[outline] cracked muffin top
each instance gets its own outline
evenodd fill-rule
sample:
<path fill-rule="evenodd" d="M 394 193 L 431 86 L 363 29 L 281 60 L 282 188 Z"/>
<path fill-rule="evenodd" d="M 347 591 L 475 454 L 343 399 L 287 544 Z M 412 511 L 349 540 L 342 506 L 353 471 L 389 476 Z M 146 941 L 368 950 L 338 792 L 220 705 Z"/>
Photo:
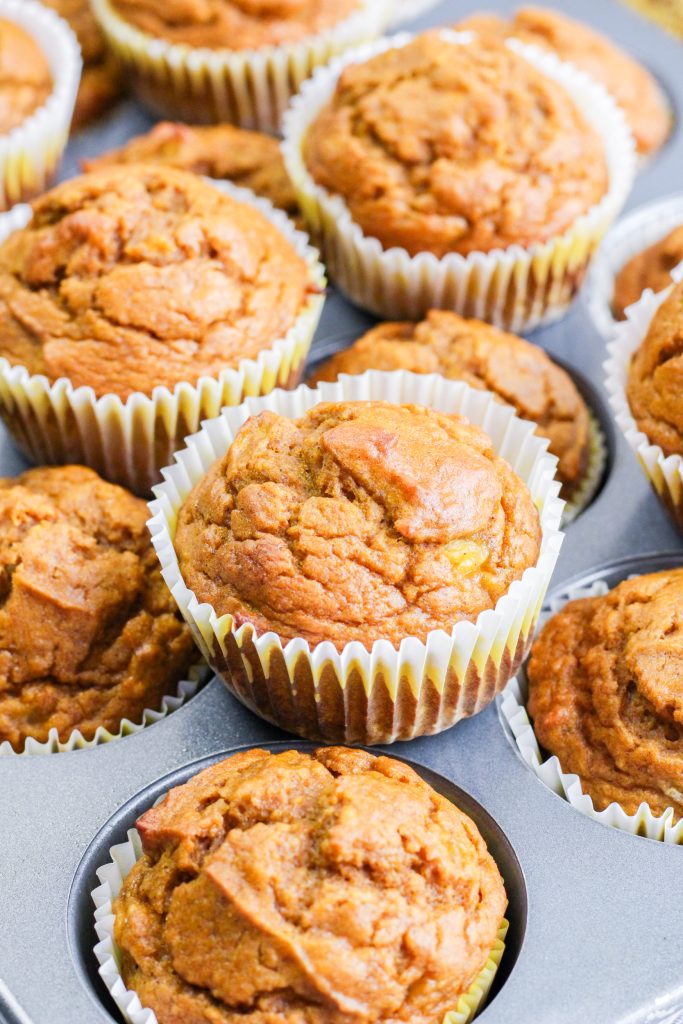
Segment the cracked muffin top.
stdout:
<path fill-rule="evenodd" d="M 148 34 L 172 42 L 213 49 L 248 50 L 294 43 L 332 28 L 360 8 L 360 0 L 112 0 L 112 4 L 122 18 Z"/>
<path fill-rule="evenodd" d="M 217 376 L 225 368 L 237 368 L 243 359 L 253 358 L 288 332 L 303 309 L 313 288 L 307 266 L 289 241 L 259 211 L 224 194 L 197 176 L 168 168 L 134 165 L 110 168 L 64 182 L 33 203 L 33 217 L 25 229 L 14 232 L 0 247 L 0 354 L 34 374 L 45 374 L 51 381 L 66 376 L 74 386 L 90 385 L 98 396 L 112 392 L 124 399 L 136 391 L 149 395 L 157 384 L 173 389 L 179 382 L 195 383 L 203 375 Z"/>
<path fill-rule="evenodd" d="M 675 228 L 663 238 L 637 254 L 627 261 L 616 276 L 612 304 L 614 314 L 617 319 L 622 320 L 626 318 L 625 309 L 639 300 L 644 291 L 648 288 L 655 292 L 661 291 L 672 283 L 671 273 L 683 260 L 683 225 Z"/>
<path fill-rule="evenodd" d="M 631 360 L 627 382 L 627 398 L 636 423 L 652 444 L 660 445 L 666 455 L 683 455 L 683 282 L 674 286 L 672 292 L 655 313 L 646 336 Z"/>
<path fill-rule="evenodd" d="M 0 18 L 0 134 L 6 134 L 18 126 L 46 102 L 52 91 L 53 82 L 48 61 L 42 50 L 30 34 L 14 22 Z"/>
<path fill-rule="evenodd" d="M 683 808 L 683 569 L 675 569 L 625 580 L 604 596 L 573 600 L 547 622 L 533 646 L 528 668 L 529 690 L 528 707 L 540 745 L 559 758 L 563 771 L 577 774 L 599 810 L 616 800 L 630 815 L 645 800 L 657 816 L 670 806 L 680 818 Z"/>
<path fill-rule="evenodd" d="M 491 390 L 506 402 L 514 406 L 519 416 L 539 424 L 538 434 L 550 440 L 549 450 L 559 458 L 558 477 L 563 483 L 562 497 L 568 498 L 581 481 L 586 469 L 589 455 L 589 411 L 568 374 L 551 360 L 542 349 L 518 337 L 475 319 L 468 319 L 448 311 L 431 310 L 424 321 L 417 323 L 383 323 L 370 330 L 347 349 L 337 353 L 317 370 L 308 382 L 313 386 L 321 381 L 335 381 L 340 373 L 359 374 L 371 369 L 383 371 L 406 370 L 418 373 L 438 373 L 450 379 L 462 380 L 472 387 Z"/>
<path fill-rule="evenodd" d="M 160 573 L 146 527 L 147 504 L 118 486 L 104 482 L 92 470 L 78 466 L 33 469 L 14 479 L 0 479 L 0 742 L 7 740 L 19 751 L 28 737 L 44 742 L 53 727 L 64 741 L 75 728 L 91 739 L 99 725 L 116 733 L 124 717 L 140 723 L 144 708 L 159 709 L 163 695 L 174 690 L 196 655 L 189 628 L 184 625 Z"/>
<path fill-rule="evenodd" d="M 472 30 L 482 35 L 504 38 L 515 37 L 524 42 L 550 49 L 600 82 L 615 99 L 624 112 L 640 153 L 649 154 L 661 147 L 671 130 L 672 119 L 667 102 L 657 82 L 645 67 L 596 30 L 555 10 L 537 6 L 525 6 L 517 9 L 509 21 L 494 14 L 476 14 L 458 23 L 455 27 L 459 30 Z"/>
<path fill-rule="evenodd" d="M 217 179 L 226 179 L 266 197 L 277 207 L 294 216 L 299 215 L 295 193 L 286 171 L 278 139 L 262 133 L 243 129 L 228 124 L 194 127 L 179 123 L 163 122 L 155 125 L 150 132 L 132 139 L 121 147 L 84 162 L 84 170 L 92 171 L 113 165 L 143 162 L 168 166 Z"/>
<path fill-rule="evenodd" d="M 121 94 L 122 88 L 121 74 L 117 64 L 107 49 L 104 37 L 92 11 L 90 0 L 41 0 L 45 5 L 53 9 L 70 24 L 78 39 L 84 64 L 72 122 L 72 130 L 77 130 L 97 116 Z"/>
<path fill-rule="evenodd" d="M 484 967 L 502 921 L 507 901 L 501 876 L 474 822 L 402 763 L 359 750 L 330 747 L 309 753 L 251 750 L 233 756 L 197 774 L 137 820 L 144 852 L 125 880 L 115 904 L 114 938 L 122 952 L 122 974 L 126 985 L 137 992 L 144 1007 L 153 1009 L 160 1024 L 239 1024 L 376 1024 L 438 1024 Z"/>
<path fill-rule="evenodd" d="M 188 587 L 220 615 L 231 613 L 237 626 L 249 621 L 261 633 L 272 629 L 284 642 L 300 636 L 313 645 L 328 639 L 340 649 L 351 640 L 370 646 L 383 638 L 397 646 L 409 634 L 423 640 L 431 629 L 450 630 L 457 620 L 472 619 L 489 607 L 538 559 L 541 533 L 538 514 L 525 483 L 494 453 L 489 436 L 462 417 L 442 415 L 427 408 L 381 402 L 320 403 L 296 421 L 267 411 L 246 421 L 224 457 L 216 461 L 181 506 L 175 540 L 180 569 Z"/>
<path fill-rule="evenodd" d="M 344 199 L 352 217 L 366 235 L 378 238 L 384 248 L 401 247 L 413 255 L 426 250 L 440 257 L 452 252 L 463 254 L 546 241 L 564 232 L 606 193 L 608 181 L 603 144 L 563 88 L 501 42 L 486 41 L 457 42 L 452 33 L 435 31 L 417 36 L 409 43 L 343 69 L 331 101 L 310 126 L 305 145 L 305 161 L 314 182 Z"/>

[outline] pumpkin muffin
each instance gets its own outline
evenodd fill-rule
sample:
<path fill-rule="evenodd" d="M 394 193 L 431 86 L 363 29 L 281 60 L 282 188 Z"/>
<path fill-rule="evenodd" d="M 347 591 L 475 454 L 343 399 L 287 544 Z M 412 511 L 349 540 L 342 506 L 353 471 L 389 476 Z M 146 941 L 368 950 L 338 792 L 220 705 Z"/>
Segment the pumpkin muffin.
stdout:
<path fill-rule="evenodd" d="M 107 49 L 103 35 L 95 19 L 89 0 L 41 0 L 68 22 L 75 33 L 81 48 L 83 67 L 72 123 L 72 130 L 76 131 L 95 119 L 120 97 L 122 90 L 121 74 L 117 64 Z"/>
<path fill-rule="evenodd" d="M 683 282 L 674 286 L 670 295 L 655 313 L 645 338 L 633 357 L 629 370 L 626 392 L 630 408 L 638 426 L 652 444 L 659 445 L 666 456 L 683 454 Z"/>
<path fill-rule="evenodd" d="M 476 14 L 458 23 L 456 28 L 460 30 L 472 30 L 481 35 L 503 39 L 512 37 L 556 52 L 560 58 L 573 64 L 601 83 L 614 98 L 624 112 L 640 153 L 646 155 L 653 153 L 663 145 L 671 129 L 671 114 L 665 98 L 655 79 L 641 64 L 596 30 L 558 11 L 539 6 L 525 6 L 517 9 L 509 21 L 495 14 Z"/>
<path fill-rule="evenodd" d="M 487 252 L 515 244 L 525 247 L 557 237 L 603 197 L 609 185 L 603 144 L 565 89 L 503 43 L 487 39 L 461 45 L 446 32 L 434 31 L 417 36 L 406 45 L 383 52 L 363 63 L 348 66 L 341 72 L 332 99 L 314 120 L 306 136 L 303 156 L 312 179 L 330 193 L 343 197 L 353 219 L 367 236 L 378 238 L 384 248 L 401 247 L 412 256 L 426 250 L 441 258 L 449 253 Z"/>
<path fill-rule="evenodd" d="M 284 642 L 299 636 L 313 646 L 328 639 L 340 649 L 353 640 L 371 648 L 374 641 L 382 638 L 397 646 L 408 635 L 423 640 L 434 628 L 450 631 L 454 624 L 490 608 L 539 557 L 541 532 L 538 513 L 526 485 L 494 451 L 489 436 L 459 415 L 447 416 L 423 407 L 382 402 L 320 403 L 296 421 L 267 411 L 249 419 L 238 432 L 226 455 L 215 462 L 181 506 L 174 543 L 182 576 L 200 602 L 208 602 L 218 615 L 232 614 L 236 627 L 249 621 L 260 633 L 273 630 Z"/>
<path fill-rule="evenodd" d="M 122 954 L 121 972 L 124 981 L 156 1015 L 159 1024 L 239 1024 L 376 1024 L 434 1024 L 456 1005 L 486 964 L 506 909 L 506 896 L 501 876 L 474 822 L 425 783 L 410 767 L 391 759 L 335 746 L 308 753 L 255 750 L 239 753 L 200 772 L 137 821 L 144 852 L 126 878 L 114 905 L 114 938 Z"/>
<path fill-rule="evenodd" d="M 314 288 L 307 265 L 284 235 L 253 206 L 236 201 L 196 176 L 169 168 L 132 165 L 101 170 L 63 183 L 36 201 L 29 226 L 11 235 L 0 248 L 0 355 L 32 374 L 43 374 L 51 381 L 64 377 L 75 387 L 89 385 L 97 396 L 113 393 L 124 400 L 135 391 L 149 396 L 158 384 L 171 390 L 181 382 L 195 383 L 205 375 L 214 377 L 269 348 L 294 325 Z"/>
<path fill-rule="evenodd" d="M 0 479 L 0 591 L 0 742 L 7 741 L 19 752 L 29 736 L 44 743 L 53 727 L 63 742 L 78 728 L 86 739 L 92 738 L 99 726 L 116 733 L 124 718 L 140 722 L 144 708 L 158 709 L 165 694 L 174 691 L 196 655 L 189 628 L 184 625 L 159 570 L 146 527 L 147 504 L 120 488 L 104 482 L 91 470 L 78 466 L 33 469 L 14 479 Z"/>
<path fill-rule="evenodd" d="M 92 171 L 113 165 L 141 162 L 172 167 L 217 179 L 229 180 L 267 198 L 277 207 L 294 217 L 298 217 L 298 207 L 294 191 L 285 168 L 278 140 L 263 133 L 241 129 L 230 125 L 192 127 L 181 123 L 163 122 L 154 126 L 150 132 L 132 139 L 121 147 L 84 162 L 84 170 Z"/>
<path fill-rule="evenodd" d="M 529 692 L 528 707 L 540 745 L 558 757 L 564 772 L 576 773 L 599 811 L 615 801 L 632 815 L 644 800 L 657 816 L 672 806 L 678 818 L 683 812 L 683 698 L 681 684 L 683 673 L 683 570 L 675 569 L 625 580 L 606 595 L 572 601 L 550 619 L 534 644 L 528 666 Z"/>
<path fill-rule="evenodd" d="M 0 19 L 0 134 L 5 135 L 21 124 L 46 102 L 52 91 L 53 82 L 48 61 L 43 52 L 31 35 L 20 26 L 6 19 Z"/>
<path fill-rule="evenodd" d="M 200 3 L 188 3 L 182 0 L 113 0 L 112 5 L 119 15 L 129 23 L 151 36 L 197 48 L 241 50 L 255 50 L 292 43 L 318 34 L 337 25 L 360 8 L 360 0 L 249 0 L 204 0 Z"/>
<path fill-rule="evenodd" d="M 683 262 L 683 225 L 675 228 L 665 237 L 634 256 L 622 267 L 615 279 L 612 307 L 615 317 L 619 320 L 625 319 L 625 309 L 639 300 L 643 292 L 648 288 L 655 292 L 660 291 L 672 283 L 671 273 L 679 263 Z"/>
<path fill-rule="evenodd" d="M 590 449 L 590 423 L 588 409 L 568 374 L 551 360 L 542 349 L 520 338 L 475 319 L 466 319 L 452 312 L 432 310 L 421 323 L 383 323 L 370 330 L 349 348 L 336 354 L 315 371 L 309 382 L 335 381 L 340 373 L 355 375 L 372 369 L 384 371 L 405 370 L 417 373 L 438 373 L 448 378 L 462 380 L 472 387 L 489 390 L 514 407 L 519 415 L 538 424 L 538 433 L 550 440 L 549 451 L 559 458 L 558 477 L 562 482 L 562 496 L 567 499 L 581 482 L 587 468 Z"/>

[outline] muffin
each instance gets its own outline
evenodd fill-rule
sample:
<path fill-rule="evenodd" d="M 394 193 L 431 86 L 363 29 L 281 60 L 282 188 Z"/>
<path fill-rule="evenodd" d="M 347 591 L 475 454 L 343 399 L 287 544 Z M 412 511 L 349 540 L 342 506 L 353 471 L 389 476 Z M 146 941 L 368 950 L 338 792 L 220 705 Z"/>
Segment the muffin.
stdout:
<path fill-rule="evenodd" d="M 616 421 L 654 491 L 679 531 L 683 532 L 683 394 L 680 378 L 680 366 L 682 359 L 683 283 L 673 284 L 658 293 L 646 290 L 636 304 L 628 307 L 626 320 L 615 323 L 607 349 L 608 357 L 605 363 L 605 384 Z"/>
<path fill-rule="evenodd" d="M 5 135 L 22 123 L 45 103 L 52 90 L 53 82 L 47 58 L 32 36 L 18 25 L 0 17 L 0 134 Z"/>
<path fill-rule="evenodd" d="M 192 123 L 233 123 L 277 133 L 281 116 L 292 94 L 317 65 L 326 63 L 336 54 L 382 34 L 394 12 L 395 0 L 228 0 L 205 0 L 201 3 L 187 3 L 182 0 L 93 0 L 93 8 L 113 49 L 124 64 L 134 90 L 158 115 Z"/>
<path fill-rule="evenodd" d="M 463 255 L 516 245 L 527 246 L 557 236 L 604 196 L 609 183 L 603 144 L 564 88 L 505 46 L 481 41 L 457 47 L 444 33 L 435 31 L 418 36 L 408 44 L 343 69 L 331 101 L 314 120 L 305 143 L 305 164 L 316 183 L 344 200 L 355 222 L 365 234 L 378 239 L 384 248 L 401 247 L 411 255 L 427 251 L 438 257 L 455 252 Z"/>
<path fill-rule="evenodd" d="M 34 0 L 0 0 L 0 174 L 0 211 L 6 211 L 16 204 L 24 202 L 47 187 L 55 172 L 66 143 L 81 67 L 78 44 L 67 24 Z"/>
<path fill-rule="evenodd" d="M 625 319 L 625 309 L 639 300 L 646 288 L 658 293 L 672 283 L 671 272 L 683 259 L 683 224 L 673 229 L 664 237 L 635 255 L 625 263 L 615 278 L 612 305 L 614 316 L 619 320 Z"/>
<path fill-rule="evenodd" d="M 233 694 L 257 714 L 284 729 L 317 741 L 373 744 L 439 732 L 482 710 L 509 681 L 526 655 L 562 540 L 559 528 L 563 507 L 554 477 L 556 462 L 531 426 L 491 394 L 436 375 L 404 373 L 343 376 L 336 384 L 276 392 L 224 411 L 190 438 L 156 490 L 149 525 L 165 579 L 209 664 Z"/>
<path fill-rule="evenodd" d="M 35 201 L 31 222 L 0 245 L 0 354 L 6 361 L 4 376 L 25 393 L 39 374 L 42 393 L 26 420 L 26 402 L 2 395 L 0 413 L 36 461 L 69 461 L 75 445 L 83 460 L 110 478 L 145 494 L 184 436 L 223 405 L 241 401 L 244 389 L 257 392 L 296 382 L 320 311 L 322 278 L 313 253 L 282 217 L 277 226 L 250 203 L 238 200 L 192 174 L 161 167 L 134 165 L 107 169 L 67 181 Z M 21 366 L 30 377 L 22 383 L 10 369 Z M 42 403 L 47 401 L 53 409 L 46 417 Z M 107 396 L 106 408 L 96 403 Z"/>
<path fill-rule="evenodd" d="M 2 603 L 0 616 L 0 742 L 7 741 L 19 752 L 29 737 L 43 743 L 54 728 L 63 742 L 76 728 L 89 740 L 100 726 L 115 734 L 124 718 L 139 722 L 146 708 L 158 709 L 164 695 L 173 692 L 197 656 L 189 629 L 182 622 L 159 571 L 146 527 L 147 505 L 124 490 L 103 481 L 91 470 L 78 466 L 33 469 L 16 478 L 0 480 L 0 551 Z"/>
<path fill-rule="evenodd" d="M 228 125 L 193 127 L 178 123 L 163 122 L 157 124 L 146 134 L 131 139 L 121 147 L 84 162 L 85 171 L 93 171 L 114 165 L 141 162 L 172 167 L 217 179 L 229 180 L 262 196 L 294 218 L 299 217 L 295 194 L 286 172 L 278 140 L 265 134 L 241 129 Z"/>
<path fill-rule="evenodd" d="M 666 456 L 674 455 L 683 456 L 683 282 L 677 284 L 655 314 L 644 339 L 631 361 L 626 390 L 629 404 L 638 427 L 652 443 L 660 446 Z"/>
<path fill-rule="evenodd" d="M 295 751 L 273 754 L 261 749 L 241 752 L 204 770 L 170 793 L 137 821 L 144 852 L 125 879 L 114 905 L 114 939 L 121 953 L 121 976 L 161 1024 L 193 1024 L 205 1021 L 301 1024 L 369 1024 L 380 1021 L 437 1024 L 468 990 L 487 963 L 503 919 L 507 899 L 500 873 L 473 821 L 399 761 L 334 746 L 308 754 Z"/>
<path fill-rule="evenodd" d="M 458 416 L 445 416 L 426 408 L 378 402 L 321 403 L 296 421 L 267 411 L 245 422 L 224 458 L 216 462 L 181 506 L 175 540 L 181 574 L 200 602 L 208 602 L 219 616 L 231 614 L 237 626 L 248 622 L 260 632 L 274 631 L 283 643 L 298 636 L 313 646 L 328 639 L 339 649 L 356 640 L 370 650 L 376 640 L 385 639 L 397 647 L 407 635 L 424 640 L 432 629 L 450 630 L 460 619 L 472 620 L 495 603 L 538 557 L 540 549 L 539 517 L 527 487 L 505 461 L 494 455 L 488 435 Z"/>
<path fill-rule="evenodd" d="M 658 84 L 645 67 L 596 30 L 558 11 L 538 6 L 525 6 L 517 9 L 509 21 L 495 14 L 476 14 L 458 23 L 457 29 L 472 30 L 479 34 L 499 38 L 514 37 L 524 42 L 550 49 L 603 84 L 624 111 L 640 154 L 649 156 L 662 146 L 670 132 L 672 121 L 670 109 Z"/>
<path fill-rule="evenodd" d="M 562 497 L 569 499 L 584 479 L 590 456 L 590 419 L 586 405 L 568 374 L 551 360 L 542 349 L 522 339 L 475 319 L 465 319 L 452 312 L 432 310 L 424 321 L 417 323 L 384 323 L 370 330 L 347 349 L 339 352 L 317 369 L 309 380 L 311 386 L 323 381 L 335 381 L 340 373 L 359 374 L 372 369 L 386 371 L 405 369 L 417 373 L 439 373 L 451 379 L 462 380 L 473 387 L 492 391 L 515 408 L 519 416 L 538 423 L 538 433 L 550 440 L 549 451 L 559 458 L 558 477 L 562 482 Z"/>
<path fill-rule="evenodd" d="M 683 570 L 677 569 L 627 579 L 605 595 L 573 600 L 548 621 L 534 644 L 528 666 L 529 693 L 528 708 L 539 743 L 549 752 L 557 756 L 564 772 L 576 773 L 599 811 L 615 801 L 630 815 L 645 801 L 656 816 L 672 806 L 678 818 L 683 811 L 683 707 L 680 678 L 683 661 L 683 629 L 679 612 L 683 604 Z"/>
<path fill-rule="evenodd" d="M 535 48 L 436 29 L 411 38 L 395 37 L 316 74 L 293 101 L 285 123 L 284 158 L 304 216 L 320 240 L 330 275 L 353 302 L 386 319 L 420 319 L 432 308 L 446 308 L 514 330 L 523 330 L 560 316 L 577 290 L 595 248 L 628 193 L 634 171 L 633 143 L 620 111 L 604 91 L 576 69 Z"/>
<path fill-rule="evenodd" d="M 90 0 L 42 0 L 46 5 L 54 10 L 70 24 L 78 39 L 84 64 L 72 121 L 72 130 L 77 131 L 98 117 L 121 96 L 122 82 L 119 67 L 107 48 L 101 31 L 92 12 Z"/>

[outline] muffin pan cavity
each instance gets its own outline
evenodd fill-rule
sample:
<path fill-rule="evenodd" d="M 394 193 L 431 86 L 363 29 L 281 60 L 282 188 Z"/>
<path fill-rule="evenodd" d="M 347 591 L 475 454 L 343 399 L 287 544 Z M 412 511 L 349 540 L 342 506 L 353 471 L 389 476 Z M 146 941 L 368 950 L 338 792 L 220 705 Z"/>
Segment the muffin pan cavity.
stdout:
<path fill-rule="evenodd" d="M 628 813 L 616 802 L 601 810 L 597 809 L 578 776 L 568 771 L 560 758 L 552 755 L 542 747 L 535 734 L 533 722 L 527 713 L 528 683 L 525 666 L 497 700 L 499 716 L 506 736 L 518 755 L 538 779 L 554 793 L 577 811 L 602 824 L 625 832 L 630 835 L 677 845 L 683 844 L 683 823 L 674 821 L 671 810 L 658 814 L 642 803 L 636 812 Z M 622 560 L 569 580 L 550 592 L 542 610 L 539 622 L 541 627 L 569 601 L 603 595 L 623 581 L 635 577 L 681 567 L 683 560 L 680 553 L 671 552 Z"/>
<path fill-rule="evenodd" d="M 99 884 L 96 870 L 109 861 L 111 847 L 126 840 L 127 834 L 141 813 L 160 800 L 170 788 L 181 785 L 204 768 L 245 748 L 234 748 L 190 764 L 177 771 L 165 776 L 143 789 L 119 809 L 100 830 L 91 843 L 76 870 L 69 898 L 68 919 L 69 940 L 76 970 L 81 981 L 92 998 L 100 1003 L 113 1020 L 118 1020 L 115 1007 L 98 974 L 93 948 L 98 940 L 94 927 L 94 908 L 91 893 Z M 438 792 L 451 801 L 476 823 L 503 877 L 508 898 L 506 917 L 510 925 L 505 941 L 505 951 L 487 1002 L 489 1006 L 511 975 L 523 945 L 528 911 L 526 884 L 518 858 L 503 830 L 481 804 L 447 777 L 404 758 L 398 757 L 412 767 Z M 293 740 L 267 744 L 267 748 L 274 753 L 292 749 L 307 751 L 315 749 L 313 745 Z"/>

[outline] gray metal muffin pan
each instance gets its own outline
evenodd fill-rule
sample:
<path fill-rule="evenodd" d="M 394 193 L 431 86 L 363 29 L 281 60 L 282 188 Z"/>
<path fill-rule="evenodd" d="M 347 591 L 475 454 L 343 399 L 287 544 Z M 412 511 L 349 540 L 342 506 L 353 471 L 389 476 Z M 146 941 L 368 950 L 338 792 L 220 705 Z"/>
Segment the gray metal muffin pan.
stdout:
<path fill-rule="evenodd" d="M 475 817 L 490 842 L 507 880 L 512 928 L 493 996 L 479 1019 L 486 1024 L 630 1024 L 683 1021 L 683 849 L 613 831 L 582 816 L 538 782 L 511 744 L 494 705 L 445 733 L 384 749 L 442 777 L 427 776 Z M 201 763 L 243 746 L 279 743 L 303 745 L 251 715 L 215 679 L 183 708 L 140 734 L 95 749 L 66 754 L 0 759 L 0 1019 L 9 1024 L 94 1024 L 118 1019 L 96 972 L 90 891 L 96 884 L 94 870 L 145 807 L 170 784 L 186 779 Z M 607 430 L 610 447 L 609 474 L 595 501 L 568 530 L 553 585 L 610 573 L 615 580 L 630 572 L 683 563 L 683 544 L 651 491 L 634 458 L 612 423 L 602 387 L 604 347 L 579 300 L 564 320 L 533 335 L 533 339 L 590 383 L 588 395 Z M 675 108 L 683 108 L 683 46 L 612 0 L 564 0 L 551 4 L 602 29 L 655 70 Z M 152 122 L 132 101 L 69 146 L 62 176 L 76 172 L 78 158 L 120 143 Z M 630 207 L 679 189 L 683 161 L 683 132 L 678 125 L 665 149 L 642 171 L 629 201 Z M 317 337 L 312 358 L 361 332 L 372 320 L 331 293 Z M 434 8 L 419 25 L 447 23 L 477 8 L 513 10 L 514 0 L 450 1 Z M 26 466 L 3 432 L 0 436 L 0 473 L 11 476 Z"/>

